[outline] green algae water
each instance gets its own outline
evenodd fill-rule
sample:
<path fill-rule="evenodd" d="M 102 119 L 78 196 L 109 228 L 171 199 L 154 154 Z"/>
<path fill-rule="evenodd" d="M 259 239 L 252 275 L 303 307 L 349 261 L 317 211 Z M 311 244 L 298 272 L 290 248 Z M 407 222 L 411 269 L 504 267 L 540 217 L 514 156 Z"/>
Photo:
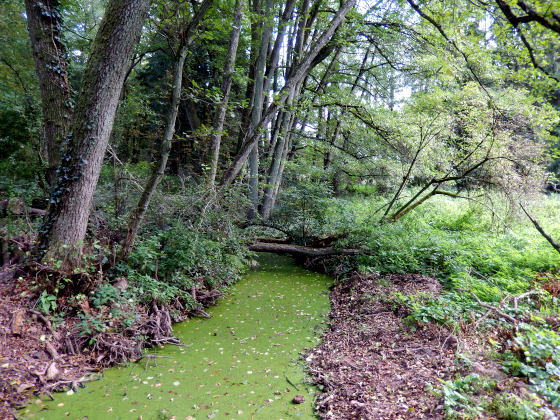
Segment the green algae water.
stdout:
<path fill-rule="evenodd" d="M 104 371 L 102 380 L 92 382 L 76 393 L 71 392 L 55 394 L 55 401 L 37 400 L 18 413 L 19 418 L 52 419 L 226 419 L 315 419 L 312 406 L 315 390 L 306 380 L 301 355 L 305 348 L 315 346 L 319 341 L 329 308 L 327 289 L 331 280 L 326 276 L 310 272 L 295 265 L 290 258 L 266 254 L 260 256 L 261 269 L 250 273 L 232 287 L 226 296 L 214 307 L 209 309 L 212 319 L 191 319 L 174 326 L 175 334 L 185 346 L 166 346 L 153 353 L 158 357 Z M 304 395 L 305 403 L 297 405 L 291 402 L 295 395 Z"/>

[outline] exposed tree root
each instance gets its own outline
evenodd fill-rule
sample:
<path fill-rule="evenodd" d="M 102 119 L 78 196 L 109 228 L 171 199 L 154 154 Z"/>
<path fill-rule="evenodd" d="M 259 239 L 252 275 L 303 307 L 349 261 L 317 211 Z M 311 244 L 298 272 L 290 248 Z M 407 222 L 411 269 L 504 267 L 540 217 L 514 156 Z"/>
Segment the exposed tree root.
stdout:
<path fill-rule="evenodd" d="M 149 314 L 148 320 L 141 326 L 140 330 L 147 336 L 147 340 L 150 345 L 155 345 L 172 344 L 177 345 L 181 343 L 173 334 L 172 329 L 172 323 L 169 311 L 166 307 L 159 308 L 157 303 L 153 301 Z"/>
<path fill-rule="evenodd" d="M 124 363 L 129 360 L 138 358 L 141 354 L 142 350 L 142 345 L 138 342 L 140 341 L 125 337 L 121 334 L 115 333 L 109 334 L 101 334 L 96 337 L 96 340 L 92 347 L 95 352 L 99 355 L 95 362 L 100 363 L 106 366 L 110 366 Z"/>
<path fill-rule="evenodd" d="M 24 266 L 19 264 L 3 267 L 0 273 L 0 373 L 0 418 L 10 418 L 14 408 L 20 407 L 34 394 L 44 394 L 50 396 L 52 392 L 70 388 L 74 389 L 97 377 L 90 372 L 111 366 L 144 359 L 148 362 L 156 363 L 155 356 L 143 354 L 144 348 L 169 344 L 180 345 L 179 340 L 173 335 L 172 324 L 184 320 L 188 315 L 210 317 L 203 308 L 214 304 L 224 293 L 219 287 L 211 288 L 199 279 L 200 284 L 191 290 L 195 306 L 176 299 L 168 306 L 156 301 L 147 306 L 119 302 L 117 306 L 119 316 L 114 316 L 112 302 L 100 307 L 90 307 L 87 297 L 78 302 L 59 295 L 58 308 L 67 314 L 63 322 L 55 328 L 48 316 L 33 308 L 41 288 L 34 288 L 32 284 L 39 285 L 63 276 L 69 279 L 68 274 L 37 263 L 29 263 Z M 95 287 L 102 278 L 102 273 L 98 272 L 91 276 L 78 279 L 84 286 Z M 123 291 L 129 286 L 125 278 L 116 288 Z M 131 325 L 125 324 L 125 320 L 132 321 Z"/>

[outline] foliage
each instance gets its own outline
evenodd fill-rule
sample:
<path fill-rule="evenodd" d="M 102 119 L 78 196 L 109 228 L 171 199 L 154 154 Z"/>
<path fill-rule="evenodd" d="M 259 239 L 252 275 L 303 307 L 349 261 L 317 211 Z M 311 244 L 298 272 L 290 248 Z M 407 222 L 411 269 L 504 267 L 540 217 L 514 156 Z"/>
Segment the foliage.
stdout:
<path fill-rule="evenodd" d="M 479 389 L 484 390 L 488 390 L 495 385 L 482 378 L 476 374 L 471 374 L 459 379 L 455 381 L 442 381 L 441 391 L 447 416 L 451 418 L 475 418 L 480 417 L 483 412 L 483 408 L 479 402 L 475 400 L 471 394 Z"/>
<path fill-rule="evenodd" d="M 180 226 L 176 226 L 166 231 L 140 242 L 135 249 L 130 258 L 130 266 L 134 273 L 132 277 L 139 288 L 139 293 L 144 296 L 143 300 L 155 299 L 165 302 L 171 302 L 177 297 L 191 301 L 190 292 L 191 288 L 202 285 L 210 289 L 222 285 L 230 284 L 236 281 L 244 270 L 246 254 L 242 247 L 231 240 L 226 240 L 222 242 L 212 240 L 200 233 Z"/>
<path fill-rule="evenodd" d="M 524 376 L 528 378 L 532 389 L 536 392 L 548 398 L 555 407 L 560 408 L 560 336 L 557 331 L 551 329 L 542 319 L 539 326 L 525 323 L 519 324 L 519 332 L 514 338 L 514 345 L 521 358 L 508 363 L 508 367 L 516 374 Z"/>
<path fill-rule="evenodd" d="M 56 311 L 57 309 L 56 296 L 50 294 L 45 290 L 43 290 L 43 291 L 39 297 L 38 302 L 40 308 L 43 313 L 47 314 L 47 315 L 51 313 L 51 311 Z"/>
<path fill-rule="evenodd" d="M 92 294 L 90 301 L 94 307 L 100 307 L 108 303 L 115 302 L 119 299 L 120 293 L 118 289 L 113 286 L 109 284 L 104 283 L 97 288 Z"/>
<path fill-rule="evenodd" d="M 516 211 L 519 201 L 537 201 L 533 214 L 554 236 L 558 229 L 559 198 L 538 195 L 549 176 L 545 170 L 557 171 L 559 113 L 558 34 L 536 21 L 514 25 L 502 11 L 506 2 L 518 14 L 524 12 L 512 2 L 422 1 L 421 16 L 411 6 L 413 2 L 382 0 L 367 8 L 357 7 L 315 59 L 309 75 L 293 89 L 293 102 L 286 102 L 263 128 L 259 146 L 259 179 L 267 179 L 273 163 L 284 169 L 272 219 L 253 221 L 277 227 L 297 243 L 307 245 L 319 238 L 340 238 L 334 246 L 364 250 L 363 255 L 335 260 L 341 274 L 355 270 L 372 273 L 421 273 L 441 279 L 447 291 L 437 298 L 392 296 L 392 303 L 406 309 L 411 325 L 433 321 L 459 328 L 485 312 L 473 296 L 493 305 L 537 287 L 536 274 L 558 268 L 558 256 Z M 243 169 L 238 184 L 213 191 L 204 188 L 209 162 L 209 139 L 220 95 L 235 1 L 216 2 L 195 31 L 183 72 L 185 80 L 167 169 L 152 199 L 130 260 L 116 265 L 87 297 L 95 310 L 113 312 L 112 303 L 142 306 L 181 303 L 187 310 L 197 306 L 192 292 L 208 292 L 234 283 L 246 269 L 251 234 L 242 230 L 248 205 Z M 158 156 L 169 101 L 170 79 L 177 45 L 184 35 L 197 5 L 174 1 L 155 1 L 121 94 L 108 150 L 97 187 L 80 274 L 91 275 L 117 255 L 123 234 Z M 30 205 L 33 198 L 47 196 L 43 180 L 45 167 L 40 118 L 40 101 L 22 0 L 5 0 L 0 9 L 0 200 L 20 196 Z M 254 67 L 262 23 L 271 22 L 273 41 L 286 29 L 278 64 L 263 99 L 269 107 L 330 20 L 338 2 L 296 2 L 294 13 L 281 25 L 285 2 L 275 2 L 271 17 L 263 17 L 256 2 L 244 7 L 239 48 L 223 133 L 219 172 L 225 173 L 245 142 L 255 80 Z M 533 320 L 522 327 L 512 344 L 519 350 L 511 368 L 530 379 L 535 391 L 557 401 L 558 364 L 556 331 Z M 75 96 L 106 3 L 92 0 L 62 0 L 60 5 L 70 81 Z M 481 378 L 470 377 L 444 383 L 442 390 L 450 415 L 479 415 L 476 403 L 468 394 L 479 388 L 486 389 Z M 58 311 L 57 297 L 69 292 L 69 278 L 52 276 L 48 290 L 39 289 L 38 306 L 46 315 Z M 8 216 L 2 220 L 2 239 L 35 229 L 36 221 Z M 557 317 L 559 305 L 547 294 L 517 309 Z M 534 409 L 517 399 L 512 406 L 495 407 L 502 415 L 532 418 Z M 107 319 L 83 314 L 80 323 L 85 333 L 102 332 Z M 532 0 L 536 11 L 545 21 L 553 16 L 543 0 Z M 279 161 L 274 162 L 274 147 L 282 135 L 288 141 Z M 122 276 L 130 283 L 125 291 L 111 284 Z M 498 327 L 502 322 L 488 316 L 481 327 Z M 288 45 L 304 37 L 302 52 Z M 82 296 L 75 296 L 72 304 L 86 303 Z M 56 270 L 61 263 L 48 261 Z M 13 252 L 12 243 L 3 253 Z M 298 29 L 302 15 L 306 23 Z M 508 307 L 507 314 L 519 314 Z"/>
<path fill-rule="evenodd" d="M 324 233 L 325 221 L 325 210 L 330 204 L 330 197 L 332 193 L 329 187 L 323 184 L 306 181 L 303 177 L 298 184 L 283 190 L 278 200 L 278 205 L 272 218 L 272 224 L 280 226 L 294 238 L 298 238 L 301 243 L 305 244 L 309 238 L 320 236 Z"/>
<path fill-rule="evenodd" d="M 111 278 L 126 277 L 133 288 L 133 298 L 147 304 L 153 300 L 170 305 L 178 298 L 188 309 L 197 305 L 191 294 L 191 288 L 210 290 L 235 283 L 246 269 L 248 256 L 245 235 L 235 224 L 244 201 L 236 190 L 224 191 L 219 200 L 197 186 L 181 188 L 174 178 L 168 177 L 162 181 L 162 192 L 155 195 L 134 249 L 126 264 L 121 263 L 110 272 Z M 119 202 L 115 205 L 115 195 L 109 191 L 97 195 L 98 214 L 103 215 L 110 230 L 122 224 L 130 210 L 130 205 L 136 201 L 133 190 L 123 186 L 119 193 Z M 139 179 L 148 176 L 149 170 L 144 163 L 125 167 L 130 176 Z M 109 184 L 112 180 L 111 168 L 106 167 L 102 174 L 101 185 Z M 107 287 L 106 294 L 111 295 L 111 289 Z M 121 209 L 115 212 L 117 205 Z"/>
<path fill-rule="evenodd" d="M 454 331 L 473 324 L 473 319 L 480 319 L 478 327 L 489 331 L 511 326 L 496 317 L 486 315 L 487 308 L 482 307 L 471 294 L 475 295 L 483 302 L 501 308 L 502 312 L 521 319 L 531 319 L 530 323 L 520 324 L 518 332 L 510 343 L 517 356 L 504 362 L 514 373 L 528 378 L 533 391 L 558 406 L 558 353 L 559 343 L 554 320 L 558 319 L 558 300 L 540 288 L 555 291 L 538 279 L 541 273 L 557 270 L 558 254 L 533 228 L 528 220 L 521 219 L 512 212 L 507 200 L 494 196 L 494 209 L 502 209 L 499 214 L 478 203 L 458 202 L 446 197 L 440 197 L 395 223 L 379 223 L 372 215 L 382 204 L 378 197 L 340 199 L 330 205 L 335 210 L 327 222 L 342 214 L 346 224 L 342 229 L 350 233 L 347 237 L 338 241 L 338 246 L 363 249 L 369 252 L 354 259 L 347 259 L 346 264 L 361 272 L 398 273 L 416 272 L 436 277 L 442 281 L 446 290 L 437 298 L 397 295 L 388 297 L 392 304 L 403 309 L 411 328 L 430 322 L 442 323 Z M 464 394 L 461 389 L 471 385 L 462 382 L 450 383 L 441 385 L 448 403 L 450 415 L 464 416 L 468 414 L 476 417 L 480 404 Z M 557 232 L 560 227 L 556 218 L 560 202 L 557 196 L 541 196 L 540 205 L 533 205 L 534 216 L 542 221 L 548 231 Z M 541 418 L 542 410 L 523 400 L 515 401 L 519 417 L 513 417 L 514 407 L 502 405 L 504 416 L 511 418 Z M 501 301 L 535 289 L 540 290 L 538 298 L 521 301 L 517 310 L 508 304 L 501 306 Z M 338 220 L 330 225 L 333 231 L 339 231 Z"/>
<path fill-rule="evenodd" d="M 543 408 L 537 399 L 531 397 L 524 399 L 511 392 L 501 393 L 496 388 L 496 382 L 476 374 L 471 374 L 455 380 L 441 381 L 441 388 L 437 389 L 429 386 L 430 390 L 443 398 L 443 402 L 447 417 L 453 419 L 475 419 L 494 414 L 501 418 L 511 420 L 540 420 L 551 414 L 550 410 Z"/>
<path fill-rule="evenodd" d="M 529 222 L 516 220 L 514 226 L 505 220 L 500 221 L 497 214 L 488 213 L 480 204 L 463 205 L 443 196 L 396 223 L 378 223 L 370 217 L 380 205 L 377 199 L 346 201 L 342 206 L 353 208 L 342 213 L 353 214 L 347 222 L 352 233 L 338 244 L 347 247 L 358 247 L 369 250 L 371 254 L 358 257 L 359 270 L 386 273 L 397 272 L 401 273 L 414 272 L 435 276 L 444 280 L 447 286 L 457 289 L 474 289 L 482 300 L 501 300 L 505 293 L 518 294 L 527 290 L 534 273 L 548 271 L 556 267 L 558 258 L 555 252 L 531 226 Z M 550 197 L 541 209 L 543 216 L 558 207 L 558 200 Z M 494 197 L 494 202 L 500 202 L 499 197 Z"/>

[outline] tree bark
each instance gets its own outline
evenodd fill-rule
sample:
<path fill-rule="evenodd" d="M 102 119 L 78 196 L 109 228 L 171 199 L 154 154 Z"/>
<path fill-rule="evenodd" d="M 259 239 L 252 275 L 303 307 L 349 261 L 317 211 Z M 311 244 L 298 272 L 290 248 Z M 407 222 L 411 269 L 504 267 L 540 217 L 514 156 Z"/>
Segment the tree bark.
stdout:
<path fill-rule="evenodd" d="M 546 232 L 540 225 L 527 211 L 524 207 L 524 206 L 520 204 L 521 207 L 523 211 L 535 227 L 539 233 L 543 236 L 556 251 L 560 253 L 560 244 L 554 241 L 550 235 L 546 233 Z"/>
<path fill-rule="evenodd" d="M 282 160 L 285 156 L 284 151 L 286 143 L 288 139 L 291 126 L 293 120 L 291 112 L 286 112 L 280 132 L 278 141 L 276 142 L 268 173 L 267 185 L 264 192 L 263 199 L 263 203 L 261 209 L 261 215 L 266 221 L 270 216 L 273 206 L 274 191 L 277 184 L 279 184 L 280 168 Z M 292 90 L 289 94 L 287 101 L 288 108 L 292 106 L 294 98 L 294 91 Z"/>
<path fill-rule="evenodd" d="M 275 182 L 270 205 L 270 212 L 274 208 L 280 189 L 281 184 L 283 175 L 285 164 L 288 158 L 288 154 L 292 147 L 291 134 L 285 142 L 283 154 L 281 159 L 277 177 Z M 293 125 L 293 121 L 291 124 Z"/>
<path fill-rule="evenodd" d="M 58 0 L 25 0 L 28 29 L 30 38 L 41 95 L 43 123 L 43 141 L 42 148 L 46 155 L 48 166 L 46 172 L 47 183 L 52 186 L 56 179 L 56 170 L 61 162 L 61 150 L 63 142 L 69 131 L 73 110 L 71 99 L 71 88 L 68 80 L 65 56 L 65 47 L 61 39 L 61 20 Z"/>
<path fill-rule="evenodd" d="M 297 85 L 288 92 L 288 96 L 286 102 L 286 114 L 283 122 L 279 140 L 276 142 L 268 173 L 267 186 L 264 191 L 263 200 L 260 210 L 262 218 L 268 219 L 275 203 L 276 191 L 278 191 L 282 175 L 280 171 L 281 164 L 285 157 L 284 152 L 285 146 L 289 141 L 290 134 L 294 123 L 294 117 L 292 107 L 297 100 L 302 87 Z M 310 4 L 310 0 L 304 0 L 298 14 L 300 17 L 297 32 L 293 58 L 292 63 L 288 71 L 288 77 L 295 70 L 303 51 L 304 47 L 305 33 L 308 26 L 308 16 Z"/>
<path fill-rule="evenodd" d="M 252 251 L 259 252 L 287 253 L 296 256 L 314 257 L 336 255 L 356 255 L 362 253 L 360 250 L 348 249 L 337 249 L 333 247 L 321 248 L 314 248 L 296 245 L 273 243 L 258 242 L 253 244 L 248 248 Z"/>
<path fill-rule="evenodd" d="M 115 113 L 126 73 L 130 65 L 133 51 L 139 40 L 143 23 L 147 15 L 151 0 L 110 0 L 92 47 L 83 78 L 82 85 L 75 110 L 72 126 L 72 137 L 68 153 L 63 159 L 59 176 L 51 195 L 51 205 L 39 233 L 36 245 L 36 258 L 61 261 L 63 269 L 74 269 L 79 263 L 93 196 L 99 176 L 103 159 L 114 121 Z"/>
<path fill-rule="evenodd" d="M 291 20 L 296 0 L 287 0 L 286 4 L 278 25 L 278 32 L 270 56 L 267 68 L 264 91 L 268 92 L 270 89 L 274 74 L 278 67 L 280 55 L 280 50 L 282 46 L 286 31 L 287 23 Z"/>
<path fill-rule="evenodd" d="M 208 182 L 209 187 L 214 189 L 218 163 L 222 134 L 229 98 L 235 66 L 236 57 L 241 29 L 242 10 L 244 6 L 244 0 L 236 0 L 235 13 L 229 44 L 221 89 L 222 99 L 214 115 L 213 126 L 211 140 L 211 167 Z"/>
<path fill-rule="evenodd" d="M 258 21 L 252 17 L 251 22 L 251 38 L 249 58 L 249 67 L 245 94 L 245 98 L 249 105 L 243 108 L 241 117 L 240 126 L 236 147 L 232 155 L 239 153 L 239 151 L 247 134 L 250 123 L 252 106 L 256 63 L 258 56 L 258 49 L 257 45 L 259 38 L 259 34 L 263 23 Z M 249 4 L 254 15 L 260 15 L 260 0 L 249 0 Z"/>

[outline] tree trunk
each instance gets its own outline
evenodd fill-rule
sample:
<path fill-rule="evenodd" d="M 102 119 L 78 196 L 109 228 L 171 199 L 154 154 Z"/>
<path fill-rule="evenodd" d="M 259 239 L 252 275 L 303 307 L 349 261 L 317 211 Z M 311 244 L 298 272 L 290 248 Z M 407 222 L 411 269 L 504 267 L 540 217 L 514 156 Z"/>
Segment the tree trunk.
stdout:
<path fill-rule="evenodd" d="M 81 90 L 78 98 L 72 125 L 72 137 L 68 155 L 64 157 L 59 177 L 53 189 L 51 200 L 52 204 L 46 216 L 38 236 L 36 247 L 37 258 L 63 262 L 62 268 L 73 269 L 79 263 L 93 196 L 99 176 L 103 159 L 114 121 L 115 113 L 126 73 L 130 65 L 133 51 L 139 39 L 143 23 L 147 15 L 151 0 L 110 0 L 91 50 L 83 77 Z"/>
<path fill-rule="evenodd" d="M 278 25 L 278 32 L 270 56 L 269 62 L 267 68 L 264 91 L 268 92 L 270 89 L 274 74 L 277 70 L 280 56 L 280 51 L 282 47 L 283 41 L 286 31 L 287 23 L 291 20 L 296 0 L 287 0 L 284 10 Z"/>
<path fill-rule="evenodd" d="M 354 249 L 337 249 L 333 247 L 319 248 L 315 248 L 296 245 L 275 243 L 259 242 L 249 245 L 249 250 L 257 252 L 269 252 L 283 254 L 290 254 L 295 256 L 308 257 L 315 257 L 337 255 L 358 255 L 364 253 L 362 251 Z"/>
<path fill-rule="evenodd" d="M 183 71 L 185 60 L 193 39 L 194 31 L 212 4 L 214 0 L 204 0 L 187 27 L 183 36 L 183 40 L 180 45 L 174 68 L 171 101 L 166 118 L 166 126 L 162 142 L 158 160 L 138 202 L 136 209 L 128 224 L 127 235 L 123 243 L 120 258 L 126 260 L 130 254 L 139 228 L 149 205 L 151 198 L 164 174 L 171 149 L 182 91 Z"/>
<path fill-rule="evenodd" d="M 245 97 L 249 105 L 243 108 L 241 118 L 237 142 L 235 150 L 232 155 L 237 154 L 239 151 L 247 134 L 251 118 L 251 112 L 253 104 L 253 95 L 256 63 L 258 56 L 258 49 L 257 45 L 262 24 L 258 19 L 251 18 L 251 38 L 249 58 L 249 67 L 246 86 Z M 256 16 L 260 15 L 261 0 L 249 0 L 250 9 L 253 13 Z"/>
<path fill-rule="evenodd" d="M 140 198 L 135 211 L 128 224 L 127 235 L 123 243 L 121 254 L 119 259 L 127 259 L 132 249 L 139 227 L 147 209 L 152 196 L 161 178 L 164 174 L 171 147 L 182 89 L 182 77 L 184 64 L 188 50 L 186 46 L 182 46 L 175 64 L 173 82 L 173 89 L 171 103 L 169 107 L 166 119 L 166 126 L 163 138 L 161 143 L 160 156 L 146 185 Z"/>
<path fill-rule="evenodd" d="M 61 20 L 58 0 L 25 0 L 27 21 L 41 96 L 43 123 L 43 143 L 42 148 L 46 153 L 48 165 L 46 173 L 47 183 L 52 186 L 56 180 L 56 170 L 61 162 L 61 147 L 69 131 L 73 110 L 71 99 L 71 90 L 68 80 L 64 45 L 61 40 Z"/>
<path fill-rule="evenodd" d="M 261 215 L 265 220 L 269 218 L 273 205 L 273 194 L 276 185 L 279 180 L 279 170 L 284 154 L 285 145 L 288 139 L 292 121 L 293 121 L 291 112 L 286 112 L 284 118 L 278 141 L 276 142 L 269 169 L 267 183 L 264 193 L 263 202 L 261 209 Z M 292 89 L 287 100 L 287 107 L 290 108 L 292 106 L 294 98 L 294 92 Z"/>
<path fill-rule="evenodd" d="M 264 191 L 263 200 L 261 208 L 261 214 L 264 219 L 268 219 L 273 208 L 275 200 L 275 191 L 277 191 L 281 182 L 281 177 L 280 168 L 282 161 L 285 157 L 284 152 L 285 146 L 289 139 L 294 120 L 292 108 L 298 97 L 301 90 L 301 86 L 296 86 L 288 92 L 288 96 L 286 102 L 286 113 L 280 134 L 280 139 L 276 142 L 274 151 L 268 173 L 267 186 Z M 303 52 L 305 35 L 304 34 L 307 27 L 310 0 L 304 0 L 298 14 L 300 17 L 297 32 L 292 64 L 288 71 L 288 77 L 295 69 Z"/>
<path fill-rule="evenodd" d="M 242 10 L 244 6 L 244 0 L 236 0 L 235 9 L 235 14 L 231 33 L 222 83 L 221 87 L 222 99 L 215 113 L 214 117 L 211 141 L 211 167 L 208 182 L 209 187 L 214 189 L 219 157 L 220 147 L 224 122 L 227 109 L 234 71 L 237 51 L 241 29 Z"/>
<path fill-rule="evenodd" d="M 347 0 L 336 13 L 328 28 L 324 31 L 310 51 L 287 80 L 274 103 L 270 105 L 254 131 L 249 130 L 239 152 L 234 161 L 220 182 L 224 185 L 230 184 L 237 176 L 243 165 L 247 159 L 254 145 L 259 139 L 258 133 L 261 128 L 267 125 L 274 114 L 285 102 L 289 91 L 302 81 L 311 69 L 319 53 L 331 38 L 335 31 L 355 4 L 356 0 Z"/>
<path fill-rule="evenodd" d="M 272 31 L 272 25 L 269 18 L 273 5 L 273 0 L 266 0 L 265 9 L 262 14 L 263 20 L 266 22 L 263 27 L 260 42 L 259 54 L 255 69 L 255 79 L 253 93 L 253 105 L 251 115 L 251 122 L 249 127 L 249 131 L 258 133 L 257 139 L 254 143 L 249 155 L 249 204 L 248 219 L 251 220 L 257 215 L 257 210 L 259 199 L 259 144 L 260 132 L 257 128 L 262 115 L 263 106 L 265 94 L 264 89 L 264 75 L 267 58 L 268 48 Z"/>
<path fill-rule="evenodd" d="M 275 182 L 270 205 L 270 212 L 274 208 L 280 189 L 281 184 L 284 170 L 285 164 L 288 158 L 288 153 L 292 147 L 291 135 L 285 143 L 282 158 L 280 162 L 280 166 L 278 170 L 278 174 Z"/>

